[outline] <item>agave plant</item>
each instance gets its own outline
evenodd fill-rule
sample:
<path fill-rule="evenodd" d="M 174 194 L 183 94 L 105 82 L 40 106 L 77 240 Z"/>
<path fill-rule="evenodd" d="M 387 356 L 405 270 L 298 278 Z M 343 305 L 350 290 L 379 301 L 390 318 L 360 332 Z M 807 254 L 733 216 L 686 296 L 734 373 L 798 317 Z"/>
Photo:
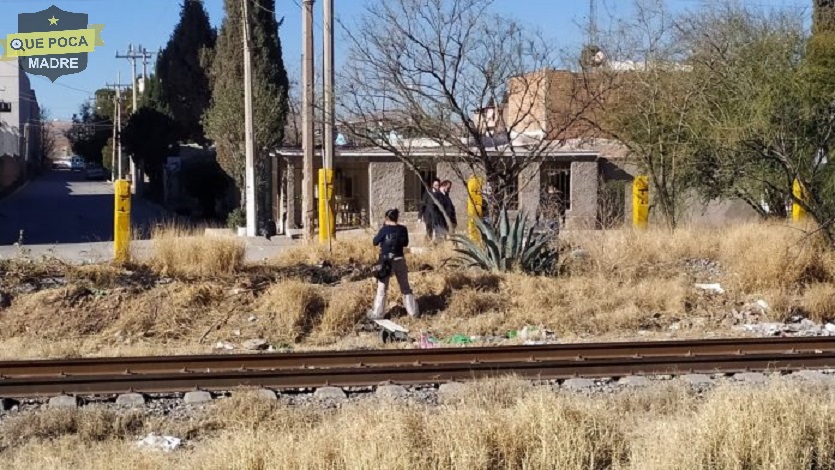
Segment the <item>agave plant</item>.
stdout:
<path fill-rule="evenodd" d="M 518 268 L 525 272 L 533 274 L 550 274 L 554 272 L 558 257 L 558 251 L 551 243 L 555 237 L 550 233 L 536 233 L 532 223 L 529 227 L 526 214 L 521 210 L 511 224 L 507 209 L 502 209 L 499 215 L 499 223 L 497 229 L 477 218 L 475 222 L 481 239 L 479 244 L 462 235 L 456 235 L 452 237 L 457 247 L 453 250 L 460 255 L 454 259 L 460 266 L 477 267 L 487 270 L 505 272 Z"/>

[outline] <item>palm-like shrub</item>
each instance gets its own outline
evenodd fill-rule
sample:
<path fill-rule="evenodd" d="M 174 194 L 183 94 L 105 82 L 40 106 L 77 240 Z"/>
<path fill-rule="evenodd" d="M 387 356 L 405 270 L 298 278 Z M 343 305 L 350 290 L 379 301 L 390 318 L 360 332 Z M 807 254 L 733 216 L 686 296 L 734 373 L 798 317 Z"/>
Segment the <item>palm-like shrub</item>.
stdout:
<path fill-rule="evenodd" d="M 530 274 L 553 274 L 556 270 L 558 258 L 558 250 L 552 243 L 556 236 L 552 233 L 541 233 L 535 232 L 533 223 L 529 226 L 526 214 L 521 210 L 511 224 L 507 210 L 503 208 L 499 215 L 499 224 L 496 228 L 477 218 L 475 222 L 481 239 L 479 244 L 462 235 L 455 235 L 451 238 L 456 244 L 454 251 L 459 254 L 454 260 L 458 265 L 468 267 L 478 267 L 485 270 L 506 272 L 517 269 Z"/>

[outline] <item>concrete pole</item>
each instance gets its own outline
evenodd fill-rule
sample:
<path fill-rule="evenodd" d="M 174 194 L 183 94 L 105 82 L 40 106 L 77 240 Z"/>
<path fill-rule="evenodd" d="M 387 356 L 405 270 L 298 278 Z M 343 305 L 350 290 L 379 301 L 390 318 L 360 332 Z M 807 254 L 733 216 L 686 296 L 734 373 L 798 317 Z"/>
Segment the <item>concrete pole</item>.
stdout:
<path fill-rule="evenodd" d="M 313 50 L 314 46 L 313 35 L 313 8 L 314 0 L 303 0 L 303 23 L 302 27 L 303 43 L 303 58 L 302 83 L 304 87 L 302 112 L 303 122 L 303 135 L 302 144 L 304 157 L 303 164 L 302 210 L 305 240 L 312 241 L 314 234 L 314 147 L 314 117 L 313 113 L 314 61 Z"/>
<path fill-rule="evenodd" d="M 249 11 L 248 6 L 249 0 L 242 0 L 243 12 L 244 68 L 245 114 L 245 192 L 246 214 L 246 234 L 250 237 L 257 237 L 257 226 L 256 221 L 257 214 L 255 160 L 255 153 L 253 119 L 252 98 L 252 69 L 249 30 Z"/>
<path fill-rule="evenodd" d="M 325 169 L 332 169 L 334 158 L 334 139 L 335 117 L 334 84 L 334 46 L 333 23 L 333 0 L 323 0 L 324 12 L 324 87 L 325 109 L 324 148 L 325 152 L 324 165 Z"/>

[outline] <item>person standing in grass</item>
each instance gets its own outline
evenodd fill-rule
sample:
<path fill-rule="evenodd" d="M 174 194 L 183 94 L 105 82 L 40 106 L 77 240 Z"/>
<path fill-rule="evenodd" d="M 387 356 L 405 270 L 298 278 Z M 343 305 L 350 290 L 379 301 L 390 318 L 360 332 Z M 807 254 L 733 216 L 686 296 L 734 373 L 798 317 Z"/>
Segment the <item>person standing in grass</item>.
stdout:
<path fill-rule="evenodd" d="M 452 181 L 446 180 L 440 183 L 440 191 L 437 198 L 440 204 L 438 211 L 438 218 L 435 230 L 439 236 L 436 238 L 443 239 L 450 232 L 454 233 L 457 227 L 457 223 L 456 210 L 449 194 L 451 189 Z M 449 219 L 450 227 L 445 217 L 444 212 Z"/>
<path fill-rule="evenodd" d="M 385 316 L 388 285 L 392 275 L 396 277 L 403 299 L 404 306 L 409 316 L 415 317 L 419 315 L 418 307 L 408 280 L 408 270 L 404 255 L 404 250 L 409 244 L 408 228 L 398 223 L 399 215 L 398 208 L 388 210 L 385 214 L 385 220 L 383 226 L 373 240 L 373 245 L 380 248 L 380 269 L 377 274 L 377 290 L 373 306 L 367 315 L 369 319 L 374 320 L 381 319 Z"/>
<path fill-rule="evenodd" d="M 426 228 L 426 241 L 428 242 L 432 240 L 434 236 L 433 230 L 439 213 L 438 209 L 432 197 L 433 195 L 437 198 L 440 193 L 440 181 L 438 178 L 434 178 L 431 184 L 430 190 L 424 193 L 419 209 L 418 216 L 418 220 L 423 222 Z"/>

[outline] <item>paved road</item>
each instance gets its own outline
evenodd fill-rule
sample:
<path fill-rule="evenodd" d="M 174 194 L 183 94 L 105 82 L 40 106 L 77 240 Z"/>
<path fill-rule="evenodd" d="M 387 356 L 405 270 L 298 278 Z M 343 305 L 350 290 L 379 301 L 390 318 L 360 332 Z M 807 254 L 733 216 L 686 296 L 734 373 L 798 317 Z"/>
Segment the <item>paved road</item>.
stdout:
<path fill-rule="evenodd" d="M 83 173 L 74 173 L 65 170 L 49 172 L 30 182 L 21 190 L 0 200 L 0 247 L 15 244 L 23 230 L 23 245 L 39 245 L 98 242 L 112 241 L 114 200 L 112 183 L 85 180 Z M 146 234 L 153 223 L 163 221 L 165 217 L 163 212 L 145 201 L 134 199 L 132 206 L 132 223 L 139 234 Z"/>

